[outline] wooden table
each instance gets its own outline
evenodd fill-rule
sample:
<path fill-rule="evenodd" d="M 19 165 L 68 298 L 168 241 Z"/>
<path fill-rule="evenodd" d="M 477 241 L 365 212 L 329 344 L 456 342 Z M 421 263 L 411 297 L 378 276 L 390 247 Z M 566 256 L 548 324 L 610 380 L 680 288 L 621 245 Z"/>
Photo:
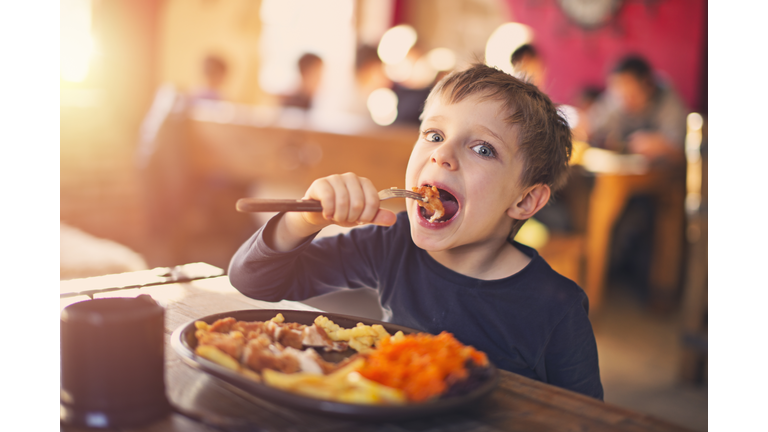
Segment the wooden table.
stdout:
<path fill-rule="evenodd" d="M 219 422 L 220 429 L 236 431 L 257 430 L 282 431 L 380 431 L 384 432 L 427 431 L 636 431 L 683 431 L 688 430 L 660 420 L 502 370 L 499 385 L 489 396 L 476 406 L 438 416 L 391 423 L 363 423 L 303 413 L 264 401 L 186 365 L 170 347 L 169 338 L 174 330 L 188 321 L 214 313 L 251 308 L 317 310 L 298 302 L 285 301 L 272 303 L 254 300 L 244 296 L 231 286 L 226 276 L 214 276 L 203 279 L 141 287 L 126 282 L 121 289 L 108 282 L 103 292 L 94 288 L 92 278 L 87 290 L 78 291 L 78 280 L 67 282 L 62 290 L 61 308 L 77 301 L 107 297 L 131 297 L 147 293 L 165 307 L 165 353 L 167 394 L 172 403 L 184 410 Z M 166 431 L 183 431 L 200 432 L 218 430 L 174 412 L 160 421 L 142 428 L 122 429 L 143 432 Z M 63 425 L 61 430 L 71 432 L 87 430 Z M 132 274 L 124 274 L 122 280 L 127 282 Z M 197 277 L 207 277 L 199 271 Z M 146 282 L 146 272 L 141 275 Z"/>

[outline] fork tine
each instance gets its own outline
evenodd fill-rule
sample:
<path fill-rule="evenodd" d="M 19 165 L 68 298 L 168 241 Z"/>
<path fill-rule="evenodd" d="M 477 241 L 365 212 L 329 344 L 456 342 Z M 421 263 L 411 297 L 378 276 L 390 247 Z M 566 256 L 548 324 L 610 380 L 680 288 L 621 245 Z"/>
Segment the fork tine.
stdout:
<path fill-rule="evenodd" d="M 393 198 L 409 198 L 421 201 L 425 200 L 422 195 L 412 191 L 401 189 L 392 188 L 379 191 L 379 198 L 382 200 Z"/>

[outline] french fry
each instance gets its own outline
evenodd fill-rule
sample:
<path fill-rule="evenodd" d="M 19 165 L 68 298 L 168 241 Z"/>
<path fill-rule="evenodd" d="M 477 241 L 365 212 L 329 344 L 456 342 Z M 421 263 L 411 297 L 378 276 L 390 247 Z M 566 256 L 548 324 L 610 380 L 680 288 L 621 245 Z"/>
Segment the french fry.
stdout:
<path fill-rule="evenodd" d="M 373 396 L 374 401 L 371 403 L 391 403 L 398 404 L 407 402 L 404 392 L 398 389 L 392 388 L 367 379 L 361 375 L 356 371 L 352 371 L 347 376 L 347 380 L 356 387 L 364 390 Z"/>
<path fill-rule="evenodd" d="M 349 403 L 364 404 L 402 404 L 406 402 L 405 394 L 400 390 L 385 386 L 362 377 L 357 371 L 364 363 L 364 359 L 360 358 L 328 375 L 320 375 L 305 373 L 286 374 L 268 369 L 263 370 L 263 379 L 266 384 L 284 390 L 315 398 Z"/>
<path fill-rule="evenodd" d="M 240 371 L 241 367 L 238 361 L 229 355 L 225 353 L 216 347 L 211 345 L 200 345 L 196 347 L 195 353 L 200 356 L 231 370 L 238 372 Z"/>

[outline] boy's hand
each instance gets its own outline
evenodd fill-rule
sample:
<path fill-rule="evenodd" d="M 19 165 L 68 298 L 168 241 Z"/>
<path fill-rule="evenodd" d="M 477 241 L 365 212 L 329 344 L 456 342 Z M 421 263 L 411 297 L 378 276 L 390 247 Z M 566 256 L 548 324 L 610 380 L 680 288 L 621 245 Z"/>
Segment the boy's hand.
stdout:
<path fill-rule="evenodd" d="M 396 217 L 394 213 L 385 209 L 380 209 L 380 202 L 378 192 L 370 180 L 352 173 L 347 173 L 340 175 L 333 175 L 315 180 L 306 192 L 304 198 L 321 201 L 323 212 L 292 212 L 286 213 L 278 224 L 270 245 L 277 250 L 291 250 L 308 236 L 331 224 L 347 227 L 369 224 L 389 226 L 395 223 Z"/>
<path fill-rule="evenodd" d="M 369 179 L 357 176 L 353 172 L 340 175 L 333 175 L 315 180 L 305 194 L 305 199 L 314 199 L 320 201 L 323 207 L 323 213 L 311 212 L 304 212 L 300 214 L 306 222 L 321 228 L 333 223 L 338 225 L 347 227 L 371 223 L 387 226 L 392 225 L 395 221 L 394 213 L 379 208 L 380 202 L 377 190 Z"/>

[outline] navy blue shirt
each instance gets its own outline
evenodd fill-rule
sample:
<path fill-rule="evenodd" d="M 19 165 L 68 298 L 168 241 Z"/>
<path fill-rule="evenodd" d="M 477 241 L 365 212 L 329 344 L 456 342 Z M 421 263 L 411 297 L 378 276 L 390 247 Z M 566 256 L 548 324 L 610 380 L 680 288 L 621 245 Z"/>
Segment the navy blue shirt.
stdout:
<path fill-rule="evenodd" d="M 511 240 L 512 245 L 531 258 L 530 263 L 514 275 L 499 280 L 482 280 L 463 275 L 443 266 L 412 242 L 407 213 L 398 214 L 396 223 L 390 227 L 369 226 L 356 228 L 345 234 L 317 239 L 311 237 L 292 251 L 282 253 L 269 248 L 264 240 L 264 230 L 271 230 L 280 214 L 271 220 L 240 247 L 229 265 L 229 277 L 233 286 L 247 296 L 266 301 L 301 300 L 338 290 L 365 287 L 376 288 L 387 321 L 434 334 L 447 330 L 463 343 L 484 351 L 496 367 L 603 400 L 595 338 L 588 316 L 588 301 L 585 293 L 576 283 L 556 273 L 534 249 Z"/>

